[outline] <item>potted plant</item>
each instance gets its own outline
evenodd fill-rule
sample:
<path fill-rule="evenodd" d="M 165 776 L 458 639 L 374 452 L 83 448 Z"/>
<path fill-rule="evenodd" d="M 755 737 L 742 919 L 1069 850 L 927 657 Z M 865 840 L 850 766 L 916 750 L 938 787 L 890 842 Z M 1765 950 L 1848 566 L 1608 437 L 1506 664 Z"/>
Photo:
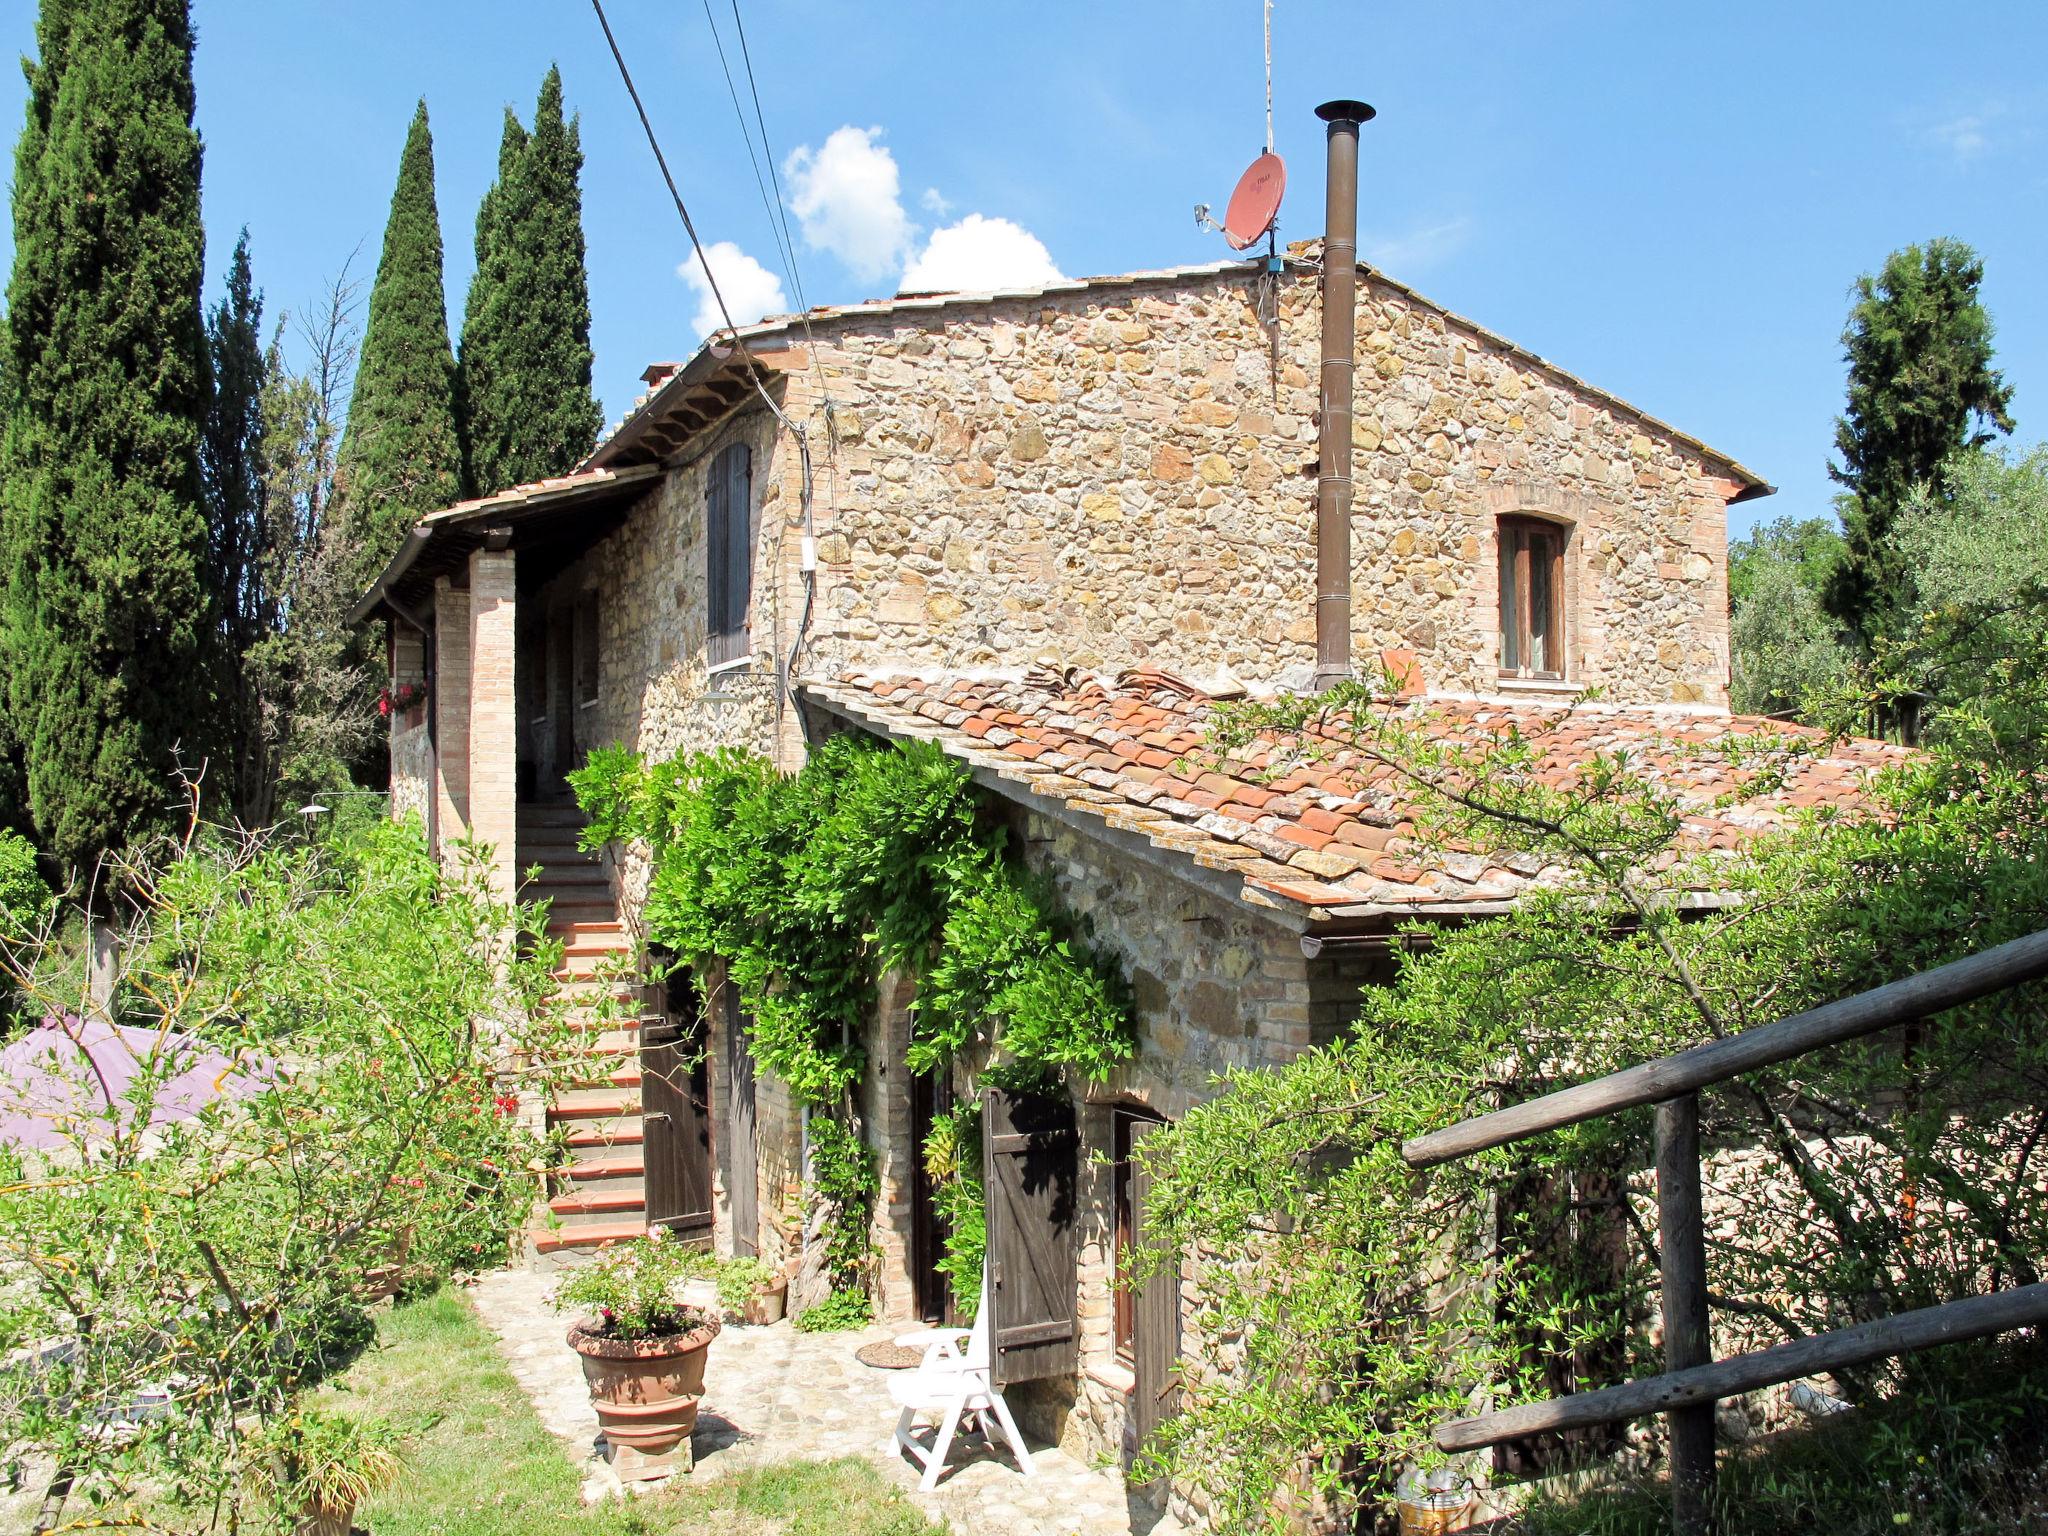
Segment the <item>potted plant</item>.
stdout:
<path fill-rule="evenodd" d="M 394 1484 L 404 1467 L 396 1431 L 380 1420 L 303 1407 L 272 1423 L 259 1438 L 252 1472 L 257 1491 L 276 1508 L 296 1513 L 297 1536 L 348 1536 L 359 1501 Z"/>
<path fill-rule="evenodd" d="M 785 1313 L 788 1280 L 757 1257 L 740 1257 L 723 1264 L 717 1273 L 717 1289 L 722 1308 L 747 1324 L 764 1325 L 780 1321 Z"/>
<path fill-rule="evenodd" d="M 608 1247 L 557 1287 L 552 1300 L 559 1310 L 577 1309 L 586 1314 L 567 1332 L 568 1345 L 581 1357 L 586 1381 L 618 1475 L 630 1478 L 650 1478 L 689 1468 L 689 1439 L 695 1425 L 709 1345 L 721 1328 L 718 1320 L 677 1300 L 680 1286 L 705 1268 L 705 1258 L 658 1227 L 644 1237 Z"/>

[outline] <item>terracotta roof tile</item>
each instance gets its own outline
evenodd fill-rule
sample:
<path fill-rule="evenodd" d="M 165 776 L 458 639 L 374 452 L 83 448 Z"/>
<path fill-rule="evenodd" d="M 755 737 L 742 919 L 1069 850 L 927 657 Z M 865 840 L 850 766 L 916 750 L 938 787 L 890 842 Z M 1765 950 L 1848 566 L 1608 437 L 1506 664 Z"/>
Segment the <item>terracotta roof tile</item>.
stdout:
<path fill-rule="evenodd" d="M 1315 762 L 1298 761 L 1301 740 L 1262 737 L 1226 762 L 1206 746 L 1211 704 L 1144 674 L 1131 674 L 1115 690 L 1092 678 L 1036 672 L 1025 677 L 933 678 L 846 676 L 802 682 L 803 691 L 887 734 L 933 737 L 949 752 L 1209 867 L 1243 878 L 1243 898 L 1266 907 L 1426 910 L 1433 905 L 1509 900 L 1558 873 L 1533 856 L 1459 848 L 1425 851 L 1415 845 L 1414 791 L 1390 770 L 1324 738 Z M 1685 850 L 1730 850 L 1812 808 L 1867 809 L 1873 773 L 1910 758 L 1905 750 L 1868 740 L 1828 741 L 1817 733 L 1768 721 L 1676 708 L 1589 703 L 1570 706 L 1514 700 L 1439 698 L 1401 701 L 1404 716 L 1437 739 L 1481 751 L 1509 731 L 1534 739 L 1542 750 L 1534 772 L 1544 782 L 1569 786 L 1598 754 L 1626 753 L 1637 769 L 1677 796 L 1684 807 Z M 1716 749 L 1746 739 L 1772 770 L 1745 796 L 1753 772 Z"/>

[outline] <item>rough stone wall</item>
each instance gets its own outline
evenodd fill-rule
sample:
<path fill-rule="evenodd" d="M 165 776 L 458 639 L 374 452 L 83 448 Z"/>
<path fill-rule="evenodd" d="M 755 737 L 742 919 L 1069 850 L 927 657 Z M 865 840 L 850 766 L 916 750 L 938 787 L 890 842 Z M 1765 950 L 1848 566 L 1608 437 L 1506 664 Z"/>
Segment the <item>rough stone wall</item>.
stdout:
<path fill-rule="evenodd" d="M 814 367 L 788 376 L 788 411 L 813 427 L 820 596 L 808 638 L 810 669 L 1017 666 L 1049 651 L 1065 662 L 1109 669 L 1142 661 L 1204 677 L 1223 665 L 1248 681 L 1302 684 L 1313 662 L 1316 283 L 1297 269 L 1262 298 L 1259 279 L 1241 274 L 817 323 Z M 1389 651 L 1412 653 L 1431 688 L 1491 692 L 1498 688 L 1497 517 L 1524 511 L 1568 523 L 1566 644 L 1570 684 L 1599 684 L 1616 700 L 1722 703 L 1726 684 L 1725 500 L 1738 489 L 1721 468 L 1675 436 L 1378 277 L 1359 287 L 1353 649 L 1362 667 Z M 779 474 L 790 477 L 795 452 L 786 434 L 776 445 Z M 783 495 L 778 513 L 796 530 L 801 498 Z M 1261 308 L 1278 315 L 1278 368 Z"/>
<path fill-rule="evenodd" d="M 411 727 L 393 730 L 390 737 L 390 814 L 396 822 L 416 817 L 423 828 L 428 825 L 431 795 L 432 747 L 427 726 L 422 723 Z"/>
<path fill-rule="evenodd" d="M 416 816 L 426 826 L 431 795 L 432 749 L 426 725 L 427 709 L 422 706 L 390 717 L 387 730 L 390 773 L 390 813 L 394 821 Z M 410 626 L 392 620 L 390 639 L 390 684 L 394 689 L 404 685 L 425 686 L 426 674 L 423 636 Z"/>

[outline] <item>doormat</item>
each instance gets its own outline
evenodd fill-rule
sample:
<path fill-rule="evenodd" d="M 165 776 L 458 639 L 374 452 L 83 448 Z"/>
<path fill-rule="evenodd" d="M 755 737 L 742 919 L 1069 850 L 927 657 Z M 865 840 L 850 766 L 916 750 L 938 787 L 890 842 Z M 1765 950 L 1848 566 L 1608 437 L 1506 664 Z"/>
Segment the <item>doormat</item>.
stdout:
<path fill-rule="evenodd" d="M 883 1369 L 903 1369 L 918 1366 L 923 1361 L 924 1351 L 917 1348 L 902 1346 L 889 1341 L 880 1341 L 864 1346 L 856 1352 L 856 1359 L 867 1366 Z"/>

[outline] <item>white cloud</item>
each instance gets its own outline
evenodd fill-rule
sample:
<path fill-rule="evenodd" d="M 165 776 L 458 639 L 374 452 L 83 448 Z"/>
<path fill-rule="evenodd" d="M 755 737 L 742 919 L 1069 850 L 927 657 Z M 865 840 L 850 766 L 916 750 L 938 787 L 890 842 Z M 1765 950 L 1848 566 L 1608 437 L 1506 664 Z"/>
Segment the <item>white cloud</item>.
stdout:
<path fill-rule="evenodd" d="M 926 187 L 920 198 L 920 205 L 936 218 L 943 219 L 950 214 L 954 206 L 951 201 L 943 196 L 936 187 Z"/>
<path fill-rule="evenodd" d="M 956 223 L 934 231 L 927 245 L 903 273 L 900 292 L 972 291 L 1033 286 L 1062 279 L 1046 247 L 1035 235 L 1012 221 L 973 213 Z"/>
<path fill-rule="evenodd" d="M 790 208 L 797 214 L 807 244 L 833 254 L 861 281 L 875 281 L 896 268 L 909 252 L 916 232 L 902 204 L 898 167 L 890 150 L 878 142 L 882 129 L 846 126 L 835 129 L 818 149 L 800 145 L 785 159 L 784 172 L 791 184 Z"/>
<path fill-rule="evenodd" d="M 1948 152 L 1960 166 L 1967 164 L 1981 155 L 1990 147 L 1989 116 L 1982 114 L 1968 114 L 1932 124 L 1928 130 L 1929 136 L 1936 146 Z"/>
<path fill-rule="evenodd" d="M 770 314 L 785 313 L 791 308 L 777 276 L 730 241 L 717 241 L 704 249 L 709 264 L 735 325 L 745 326 Z M 722 327 L 725 322 L 702 262 L 693 250 L 691 257 L 677 267 L 678 274 L 690 287 L 698 302 L 692 321 L 699 339 Z"/>
<path fill-rule="evenodd" d="M 1363 239 L 1361 248 L 1366 262 L 1396 278 L 1424 272 L 1453 256 L 1467 244 L 1472 231 L 1472 219 L 1461 215 L 1435 224 L 1417 226 L 1393 234 Z"/>

